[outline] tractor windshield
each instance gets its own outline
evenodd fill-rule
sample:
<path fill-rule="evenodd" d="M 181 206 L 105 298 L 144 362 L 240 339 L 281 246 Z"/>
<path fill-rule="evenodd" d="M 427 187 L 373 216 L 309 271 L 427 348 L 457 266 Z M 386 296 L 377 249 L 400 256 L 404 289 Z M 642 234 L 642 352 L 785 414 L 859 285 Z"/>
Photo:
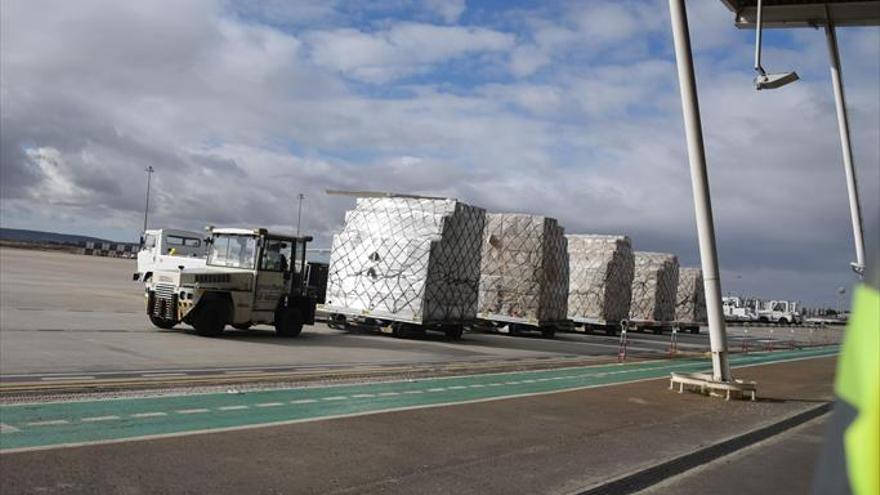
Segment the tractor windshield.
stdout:
<path fill-rule="evenodd" d="M 256 238 L 252 236 L 240 235 L 215 234 L 209 252 L 207 260 L 208 265 L 247 269 L 253 269 L 255 265 L 256 253 Z"/>

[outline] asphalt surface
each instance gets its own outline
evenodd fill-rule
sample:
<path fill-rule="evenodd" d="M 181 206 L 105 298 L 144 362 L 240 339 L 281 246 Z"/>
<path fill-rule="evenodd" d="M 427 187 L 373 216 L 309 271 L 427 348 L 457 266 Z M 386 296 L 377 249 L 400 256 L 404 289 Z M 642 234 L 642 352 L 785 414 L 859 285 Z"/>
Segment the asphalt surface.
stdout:
<path fill-rule="evenodd" d="M 25 452 L 0 455 L 1 493 L 537 493 L 571 493 L 590 488 L 621 476 L 772 423 L 830 401 L 835 358 L 820 358 L 737 369 L 737 377 L 760 380 L 760 401 L 726 401 L 668 391 L 665 379 L 636 383 L 483 402 L 382 413 L 251 429 L 120 443 Z M 756 493 L 791 493 L 787 477 L 767 476 Z M 696 493 L 713 493 L 731 479 L 705 479 Z M 808 465 L 792 466 L 803 479 L 811 476 Z"/>
<path fill-rule="evenodd" d="M 760 443 L 661 483 L 639 493 L 643 495 L 687 495 L 709 493 L 716 495 L 766 494 L 770 495 L 779 493 L 806 494 L 810 491 L 812 477 L 808 475 L 814 471 L 823 443 L 827 419 L 825 415 Z"/>
<path fill-rule="evenodd" d="M 419 363 L 455 363 L 570 358 L 605 361 L 617 355 L 619 338 L 602 335 L 558 334 L 554 340 L 468 332 L 461 341 L 449 341 L 437 334 L 421 339 L 396 339 L 363 329 L 334 330 L 321 323 L 307 329 L 296 340 L 277 337 L 268 326 L 246 331 L 229 330 L 219 339 L 198 338 L 186 325 L 169 331 L 152 327 L 143 313 L 143 286 L 130 280 L 136 264 L 133 260 L 0 248 L 0 379 L 5 383 L 117 377 L 146 377 L 161 374 L 198 375 L 260 369 L 331 368 Z M 790 340 L 805 345 L 837 342 L 840 332 L 834 329 L 754 329 L 730 328 L 732 352 L 743 350 L 742 339 L 748 334 L 750 351 L 790 347 Z M 657 358 L 665 356 L 669 347 L 670 335 L 629 334 L 628 356 Z M 700 335 L 678 334 L 678 350 L 685 352 L 701 352 L 709 349 L 706 333 Z"/>

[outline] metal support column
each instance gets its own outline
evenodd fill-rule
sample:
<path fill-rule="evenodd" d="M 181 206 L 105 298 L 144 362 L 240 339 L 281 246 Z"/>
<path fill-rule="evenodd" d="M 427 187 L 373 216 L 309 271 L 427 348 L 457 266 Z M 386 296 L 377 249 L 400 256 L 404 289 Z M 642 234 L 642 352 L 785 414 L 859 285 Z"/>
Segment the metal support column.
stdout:
<path fill-rule="evenodd" d="M 836 33 L 834 25 L 829 20 L 825 27 L 826 36 L 831 64 L 830 69 L 834 92 L 838 122 L 848 193 L 856 255 L 856 260 L 852 268 L 862 277 L 865 264 L 864 242 L 857 182 L 853 163 L 851 142 L 849 132 L 849 126 Z"/>
<path fill-rule="evenodd" d="M 686 134 L 702 269 L 703 271 L 713 368 L 713 378 L 717 381 L 732 381 L 729 365 L 725 322 L 722 310 L 721 291 L 716 249 L 714 227 L 707 173 L 699 107 L 697 96 L 687 17 L 684 0 L 669 0 L 669 4 Z"/>

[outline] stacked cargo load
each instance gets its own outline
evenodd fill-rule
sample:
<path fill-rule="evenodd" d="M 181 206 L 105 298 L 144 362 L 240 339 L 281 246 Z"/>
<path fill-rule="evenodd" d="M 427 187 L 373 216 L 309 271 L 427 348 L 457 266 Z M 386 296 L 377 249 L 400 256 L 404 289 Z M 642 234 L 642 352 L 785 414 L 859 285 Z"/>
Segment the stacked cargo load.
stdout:
<path fill-rule="evenodd" d="M 480 243 L 485 220 L 485 210 L 450 199 L 427 199 L 407 197 L 358 198 L 355 209 L 348 211 L 342 231 L 334 236 L 331 250 L 325 310 L 330 313 L 364 317 L 420 325 L 462 324 L 473 320 L 476 314 L 480 274 Z"/>
<path fill-rule="evenodd" d="M 630 309 L 630 319 L 636 322 L 672 322 L 675 318 L 676 300 L 679 267 L 677 257 L 671 254 L 650 252 L 642 252 L 636 251 L 634 255 L 634 276 L 632 286 L 632 297 Z"/>
<path fill-rule="evenodd" d="M 606 330 L 614 331 L 621 321 L 629 317 L 634 271 L 634 258 L 630 240 L 626 235 L 568 235 L 569 273 L 568 318 L 579 324 L 607 326 Z"/>
<path fill-rule="evenodd" d="M 521 214 L 487 214 L 482 246 L 482 253 L 478 316 L 485 320 L 526 325 L 536 327 L 544 327 L 565 321 L 567 317 L 568 271 L 568 257 L 564 230 L 554 218 Z M 548 327 L 546 333 L 552 333 L 552 329 Z"/>
<path fill-rule="evenodd" d="M 689 330 L 694 331 L 694 327 L 699 331 L 699 324 L 707 322 L 706 305 L 702 271 L 699 267 L 681 267 L 679 270 L 679 277 L 676 301 L 676 314 L 675 318 L 678 322 L 688 325 Z"/>

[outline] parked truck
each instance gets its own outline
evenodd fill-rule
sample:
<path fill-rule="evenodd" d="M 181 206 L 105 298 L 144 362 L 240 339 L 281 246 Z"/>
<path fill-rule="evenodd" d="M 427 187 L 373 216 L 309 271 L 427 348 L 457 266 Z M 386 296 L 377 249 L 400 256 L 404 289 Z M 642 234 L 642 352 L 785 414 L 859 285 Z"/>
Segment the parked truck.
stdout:
<path fill-rule="evenodd" d="M 763 305 L 763 307 L 757 311 L 757 317 L 759 322 L 766 323 L 777 323 L 783 325 L 802 324 L 802 316 L 798 310 L 798 303 L 793 301 L 779 300 L 771 300 Z"/>
<path fill-rule="evenodd" d="M 257 324 L 273 324 L 276 331 L 281 336 L 296 336 L 300 334 L 304 324 L 313 324 L 316 304 L 315 296 L 305 283 L 305 251 L 311 237 L 293 237 L 269 233 L 266 229 L 209 228 L 207 257 L 203 266 L 158 270 L 146 282 L 146 311 L 153 325 L 162 328 L 171 328 L 181 322 L 192 325 L 200 336 L 215 336 L 220 335 L 228 324 L 241 330 Z"/>

